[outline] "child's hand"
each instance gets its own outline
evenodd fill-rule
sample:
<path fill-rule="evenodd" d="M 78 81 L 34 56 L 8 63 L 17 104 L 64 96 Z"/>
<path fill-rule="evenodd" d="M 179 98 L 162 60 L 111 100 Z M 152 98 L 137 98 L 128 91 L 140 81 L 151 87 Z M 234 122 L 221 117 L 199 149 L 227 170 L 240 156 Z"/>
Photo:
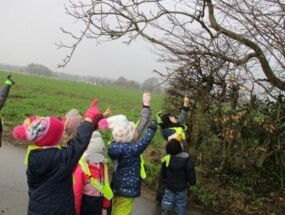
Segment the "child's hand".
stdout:
<path fill-rule="evenodd" d="M 92 119 L 98 114 L 100 114 L 100 112 L 97 106 L 97 104 L 99 100 L 96 97 L 91 103 L 89 106 L 89 107 L 86 112 L 85 111 L 84 117 L 87 117 Z"/>
<path fill-rule="evenodd" d="M 97 129 L 97 125 L 99 120 L 103 117 L 102 116 L 98 107 L 97 106 L 98 101 L 99 101 L 98 99 L 94 99 L 91 103 L 88 109 L 87 110 L 84 115 L 86 121 L 92 121 L 93 124 L 96 129 Z"/>
<path fill-rule="evenodd" d="M 151 94 L 147 92 L 146 91 L 143 95 L 142 102 L 143 102 L 143 106 L 150 106 L 151 96 Z"/>
<path fill-rule="evenodd" d="M 184 98 L 184 102 L 183 106 L 188 107 L 190 103 L 190 99 L 186 96 Z"/>
<path fill-rule="evenodd" d="M 12 74 L 9 74 L 6 79 L 5 83 L 6 85 L 10 85 L 11 86 L 15 84 L 15 81 L 12 80 L 11 75 Z"/>
<path fill-rule="evenodd" d="M 109 106 L 103 113 L 103 117 L 105 118 L 110 116 L 111 114 L 111 110 Z"/>

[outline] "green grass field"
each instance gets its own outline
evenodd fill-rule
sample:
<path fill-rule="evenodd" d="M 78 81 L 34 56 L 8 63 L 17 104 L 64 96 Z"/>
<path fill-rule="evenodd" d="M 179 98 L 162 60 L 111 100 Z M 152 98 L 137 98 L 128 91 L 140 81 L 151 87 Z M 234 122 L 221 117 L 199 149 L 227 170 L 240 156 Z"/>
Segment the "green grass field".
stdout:
<path fill-rule="evenodd" d="M 1 112 L 5 122 L 6 126 L 10 127 L 20 123 L 27 115 L 54 116 L 63 116 L 70 108 L 77 108 L 83 115 L 93 97 L 98 97 L 100 100 L 99 106 L 102 112 L 110 105 L 113 114 L 123 114 L 127 116 L 129 120 L 134 121 L 138 120 L 139 115 L 141 108 L 141 102 L 142 92 L 133 91 L 101 86 L 97 86 L 89 84 L 73 82 L 42 77 L 26 75 L 25 74 L 13 73 L 12 76 L 16 83 L 11 89 L 9 97 L 4 107 Z M 163 102 L 163 95 L 152 95 L 152 109 L 154 114 L 159 111 Z M 8 73 L 6 72 L 0 72 L 0 80 L 3 84 Z"/>

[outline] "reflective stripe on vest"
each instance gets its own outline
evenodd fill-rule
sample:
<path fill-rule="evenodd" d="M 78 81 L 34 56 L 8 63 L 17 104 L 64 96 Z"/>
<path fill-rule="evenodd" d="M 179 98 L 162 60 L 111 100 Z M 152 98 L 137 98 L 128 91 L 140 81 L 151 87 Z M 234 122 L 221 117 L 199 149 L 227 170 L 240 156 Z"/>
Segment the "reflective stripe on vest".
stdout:
<path fill-rule="evenodd" d="M 145 164 L 144 166 L 145 162 L 144 159 L 142 155 L 140 155 L 140 175 L 142 179 L 145 179 L 147 176 L 145 169 Z"/>
<path fill-rule="evenodd" d="M 175 132 L 178 136 L 178 141 L 181 141 L 186 140 L 185 132 L 187 129 L 186 125 L 185 128 L 179 127 L 175 127 L 169 128 L 175 130 Z"/>
<path fill-rule="evenodd" d="M 161 117 L 162 111 L 159 111 L 156 115 L 157 125 L 158 123 L 158 125 L 162 123 Z"/>
<path fill-rule="evenodd" d="M 170 162 L 171 157 L 172 156 L 168 154 L 166 155 L 165 156 L 161 158 L 161 162 L 164 163 L 165 162 L 166 163 L 166 167 L 168 167 Z"/>
<path fill-rule="evenodd" d="M 79 164 L 82 169 L 83 172 L 87 175 L 90 180 L 91 185 L 101 192 L 106 199 L 110 200 L 112 199 L 114 195 L 112 190 L 110 186 L 108 174 L 108 168 L 106 164 L 104 164 L 104 184 L 101 184 L 98 179 L 93 178 L 91 173 L 87 162 L 82 158 L 79 160 Z"/>
<path fill-rule="evenodd" d="M 145 163 L 142 153 L 140 156 L 140 175 L 142 179 L 145 179 L 147 176 L 145 169 Z M 141 120 L 138 120 L 136 124 L 136 128 L 138 126 Z"/>
<path fill-rule="evenodd" d="M 28 165 L 28 159 L 31 151 L 37 149 L 43 149 L 52 148 L 56 148 L 60 149 L 61 147 L 60 145 L 56 145 L 51 147 L 45 147 L 37 146 L 33 144 L 34 145 L 29 145 L 27 151 L 24 161 L 24 164 L 27 165 Z"/>

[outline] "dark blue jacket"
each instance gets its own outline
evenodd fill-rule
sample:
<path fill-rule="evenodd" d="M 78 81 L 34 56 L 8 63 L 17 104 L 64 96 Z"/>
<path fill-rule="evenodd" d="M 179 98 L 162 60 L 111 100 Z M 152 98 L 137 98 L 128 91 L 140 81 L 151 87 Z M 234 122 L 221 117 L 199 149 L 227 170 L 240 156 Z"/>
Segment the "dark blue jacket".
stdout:
<path fill-rule="evenodd" d="M 142 179 L 140 175 L 140 156 L 146 148 L 155 134 L 156 128 L 149 128 L 143 137 L 139 141 L 135 142 L 130 142 L 126 143 L 118 142 L 113 141 L 111 145 L 108 150 L 108 153 L 111 159 L 118 160 L 118 165 L 116 171 L 113 173 L 112 184 L 113 191 L 115 195 L 126 197 L 133 198 L 140 196 Z"/>
<path fill-rule="evenodd" d="M 37 149 L 30 152 L 27 173 L 29 192 L 29 196 L 28 215 L 75 215 L 72 178 L 72 174 L 74 169 L 83 153 L 86 149 L 90 140 L 94 127 L 91 123 L 85 121 L 79 126 L 76 137 L 74 138 L 66 148 L 60 149 L 55 148 L 43 149 Z"/>
<path fill-rule="evenodd" d="M 178 192 L 183 191 L 187 188 L 188 182 L 191 186 L 196 184 L 196 178 L 194 162 L 189 154 L 185 152 L 182 152 L 176 155 L 171 155 L 171 159 L 170 160 L 169 165 L 167 168 L 165 163 L 163 163 L 162 168 L 162 175 L 163 181 L 165 181 L 166 188 L 174 192 Z"/>

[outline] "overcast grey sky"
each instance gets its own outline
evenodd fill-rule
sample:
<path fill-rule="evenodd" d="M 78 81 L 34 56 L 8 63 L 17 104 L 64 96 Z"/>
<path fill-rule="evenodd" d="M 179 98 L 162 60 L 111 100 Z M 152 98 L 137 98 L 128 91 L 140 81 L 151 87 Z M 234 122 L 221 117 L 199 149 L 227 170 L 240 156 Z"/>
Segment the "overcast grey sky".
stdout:
<path fill-rule="evenodd" d="M 66 36 L 60 31 L 60 27 L 71 27 L 78 28 L 79 26 L 73 24 L 73 20 L 64 11 L 64 5 L 68 0 L 0 0 L 1 4 L 0 11 L 0 63 L 4 63 L 24 66 L 30 63 L 37 63 L 45 65 L 54 70 L 60 71 L 73 74 L 90 75 L 116 79 L 120 76 L 141 82 L 147 78 L 155 75 L 152 70 L 162 68 L 162 65 L 156 62 L 157 56 L 150 52 L 150 46 L 146 43 L 142 41 L 138 41 L 129 46 L 127 46 L 120 41 L 116 41 L 110 42 L 97 46 L 94 40 L 85 40 L 81 45 L 66 68 L 62 69 L 56 69 L 57 66 L 65 56 L 66 51 L 58 50 L 54 43 L 64 41 Z"/>

